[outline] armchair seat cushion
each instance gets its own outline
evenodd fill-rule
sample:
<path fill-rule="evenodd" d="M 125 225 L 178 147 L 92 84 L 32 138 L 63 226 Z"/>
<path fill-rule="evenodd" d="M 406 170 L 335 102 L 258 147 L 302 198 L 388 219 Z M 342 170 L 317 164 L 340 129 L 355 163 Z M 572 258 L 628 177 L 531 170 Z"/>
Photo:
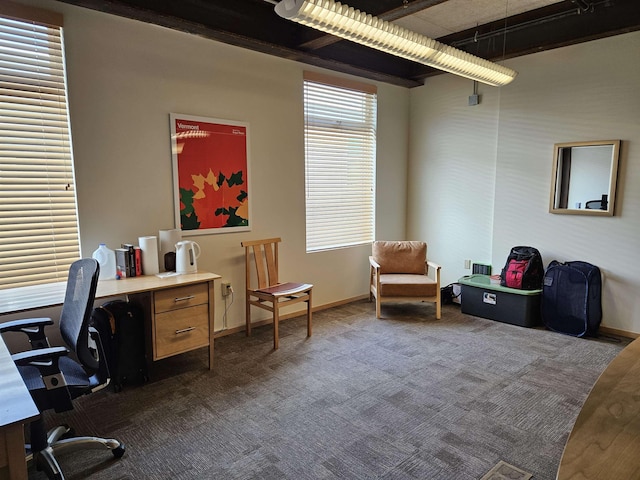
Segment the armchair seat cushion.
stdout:
<path fill-rule="evenodd" d="M 437 282 L 425 275 L 407 274 L 380 274 L 380 290 L 379 294 L 384 297 L 433 297 L 437 295 L 438 287 Z"/>

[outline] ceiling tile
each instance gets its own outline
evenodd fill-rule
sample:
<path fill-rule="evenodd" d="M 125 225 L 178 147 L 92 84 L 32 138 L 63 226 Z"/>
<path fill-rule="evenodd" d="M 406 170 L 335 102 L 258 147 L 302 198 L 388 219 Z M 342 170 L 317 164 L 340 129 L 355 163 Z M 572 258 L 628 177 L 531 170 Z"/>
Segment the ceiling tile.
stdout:
<path fill-rule="evenodd" d="M 432 38 L 437 38 L 500 19 L 505 18 L 505 13 L 510 16 L 556 3 L 560 3 L 557 0 L 449 0 L 393 22 L 399 25 Z"/>

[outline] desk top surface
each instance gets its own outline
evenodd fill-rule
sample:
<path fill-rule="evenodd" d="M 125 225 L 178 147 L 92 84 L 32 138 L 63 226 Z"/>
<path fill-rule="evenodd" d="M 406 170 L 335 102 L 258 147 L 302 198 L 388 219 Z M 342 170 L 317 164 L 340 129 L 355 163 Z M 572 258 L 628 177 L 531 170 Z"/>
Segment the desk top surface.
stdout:
<path fill-rule="evenodd" d="M 118 280 L 103 280 L 99 281 L 95 298 L 101 298 L 145 292 L 219 279 L 220 275 L 207 272 L 196 272 L 198 273 L 174 275 L 162 278 L 152 275 L 129 278 Z M 17 313 L 30 310 L 57 306 L 63 303 L 66 287 L 66 282 L 58 282 L 53 284 L 39 285 L 0 290 L 0 314 Z"/>
<path fill-rule="evenodd" d="M 557 480 L 586 479 L 613 480 L 640 478 L 640 338 L 635 340 L 618 354 L 601 375 L 595 384 L 580 412 L 565 447 L 558 472 Z"/>
<path fill-rule="evenodd" d="M 21 377 L 1 336 L 0 337 L 0 428 L 17 423 L 23 423 L 37 417 L 39 413 L 34 403 L 30 394 Z"/>

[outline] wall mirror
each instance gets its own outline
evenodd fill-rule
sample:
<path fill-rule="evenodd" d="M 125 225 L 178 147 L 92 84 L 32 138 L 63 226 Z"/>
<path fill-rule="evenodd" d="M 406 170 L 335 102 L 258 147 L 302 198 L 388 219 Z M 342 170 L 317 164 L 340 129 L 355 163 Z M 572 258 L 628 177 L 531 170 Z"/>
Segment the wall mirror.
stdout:
<path fill-rule="evenodd" d="M 617 140 L 564 143 L 555 144 L 551 187 L 550 208 L 550 213 L 606 216 L 614 215 L 614 209 L 619 153 L 621 141 Z"/>

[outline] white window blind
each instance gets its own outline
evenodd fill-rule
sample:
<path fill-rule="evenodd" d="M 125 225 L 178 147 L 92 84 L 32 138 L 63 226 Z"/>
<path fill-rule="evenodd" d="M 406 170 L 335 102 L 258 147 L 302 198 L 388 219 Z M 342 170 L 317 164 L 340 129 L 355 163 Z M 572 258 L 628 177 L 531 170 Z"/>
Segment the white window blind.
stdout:
<path fill-rule="evenodd" d="M 76 203 L 65 80 L 62 31 L 60 27 L 4 16 L 3 6 L 0 13 L 0 289 L 66 280 L 69 265 L 80 256 Z"/>
<path fill-rule="evenodd" d="M 375 87 L 332 79 L 316 74 L 305 73 L 304 88 L 305 138 L 306 224 L 306 252 L 344 247 L 372 242 L 374 238 L 375 220 L 375 173 L 377 96 Z"/>

